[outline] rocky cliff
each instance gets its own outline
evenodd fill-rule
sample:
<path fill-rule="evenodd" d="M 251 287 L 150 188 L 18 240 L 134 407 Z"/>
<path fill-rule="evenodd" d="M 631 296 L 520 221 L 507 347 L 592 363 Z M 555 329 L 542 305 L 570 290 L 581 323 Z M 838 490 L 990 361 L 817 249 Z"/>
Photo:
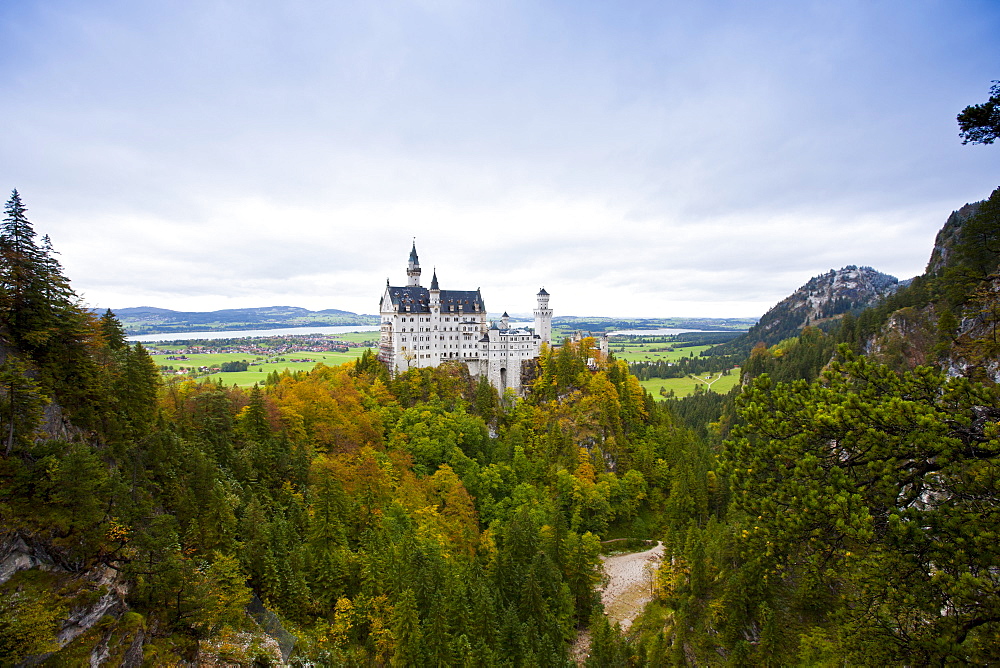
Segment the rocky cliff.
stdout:
<path fill-rule="evenodd" d="M 833 270 L 814 277 L 772 308 L 744 335 L 720 348 L 742 349 L 747 351 L 760 341 L 770 346 L 797 334 L 806 325 L 823 325 L 849 312 L 857 312 L 876 303 L 885 296 L 895 291 L 901 283 L 897 278 L 877 271 L 871 267 L 850 265 L 839 270 Z"/>
<path fill-rule="evenodd" d="M 934 245 L 925 273 L 929 275 L 937 273 L 949 263 L 952 251 L 960 235 L 963 224 L 980 210 L 982 202 L 975 202 L 964 206 L 951 213 L 945 224 L 936 236 Z"/>

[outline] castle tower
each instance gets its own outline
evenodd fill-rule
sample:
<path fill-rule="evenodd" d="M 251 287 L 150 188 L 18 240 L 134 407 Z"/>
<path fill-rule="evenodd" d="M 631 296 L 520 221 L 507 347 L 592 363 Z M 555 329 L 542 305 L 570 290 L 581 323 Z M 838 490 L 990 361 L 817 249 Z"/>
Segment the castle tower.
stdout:
<path fill-rule="evenodd" d="M 431 284 L 429 292 L 431 310 L 432 314 L 438 314 L 440 310 L 440 290 L 435 268 L 433 272 Z"/>
<path fill-rule="evenodd" d="M 415 239 L 408 261 L 406 273 L 408 277 L 408 286 L 420 287 L 420 277 L 421 271 L 417 254 L 415 247 Z"/>
<path fill-rule="evenodd" d="M 537 307 L 534 311 L 534 327 L 536 335 L 540 337 L 541 341 L 551 344 L 552 311 L 548 303 L 549 299 L 549 295 L 543 286 L 537 294 Z"/>
<path fill-rule="evenodd" d="M 430 315 L 428 331 L 434 330 L 430 337 L 431 341 L 430 350 L 431 348 L 430 358 L 434 367 L 448 354 L 443 350 L 446 346 L 444 341 L 445 337 L 441 323 L 441 293 L 435 267 L 433 271 L 429 294 L 428 310 Z"/>

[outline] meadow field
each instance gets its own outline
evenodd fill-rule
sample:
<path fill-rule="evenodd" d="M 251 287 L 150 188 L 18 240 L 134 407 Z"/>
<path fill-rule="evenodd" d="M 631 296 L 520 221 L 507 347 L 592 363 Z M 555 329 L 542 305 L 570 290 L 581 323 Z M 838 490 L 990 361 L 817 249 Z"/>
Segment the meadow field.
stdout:
<path fill-rule="evenodd" d="M 218 372 L 199 376 L 200 379 L 209 378 L 214 381 L 221 380 L 227 386 L 236 385 L 242 387 L 251 386 L 255 383 L 262 384 L 267 375 L 275 371 L 279 373 L 286 369 L 290 371 L 307 371 L 313 369 L 318 362 L 330 366 L 336 366 L 360 357 L 367 348 L 355 347 L 345 353 L 300 351 L 256 356 L 245 353 L 196 353 L 187 354 L 187 360 L 167 360 L 168 354 L 155 354 L 151 356 L 157 365 L 173 366 L 175 370 L 219 366 L 222 362 L 243 361 L 255 364 L 246 371 L 232 372 Z"/>
<path fill-rule="evenodd" d="M 221 380 L 227 386 L 249 387 L 256 383 L 263 384 L 265 378 L 272 372 L 311 370 L 318 363 L 334 366 L 359 358 L 367 348 L 360 347 L 350 348 L 347 353 L 296 351 L 271 354 L 258 354 L 243 352 L 226 352 L 186 353 L 186 360 L 169 360 L 169 356 L 177 356 L 179 350 L 191 350 L 192 342 L 181 344 L 155 344 L 156 352 L 151 356 L 158 366 L 173 368 L 163 371 L 168 376 L 183 369 L 194 370 L 199 379 L 209 378 L 215 381 Z M 628 362 L 655 361 L 673 361 L 683 357 L 697 356 L 712 346 L 706 345 L 668 348 L 671 344 L 664 342 L 637 343 L 624 338 L 617 340 L 613 339 L 610 348 L 615 358 Z M 691 395 L 697 386 L 721 393 L 728 392 L 739 380 L 739 370 L 734 370 L 729 376 L 722 376 L 718 373 L 680 378 L 653 378 L 639 383 L 657 400 L 661 399 L 660 389 L 673 390 L 676 397 Z M 223 362 L 244 361 L 251 365 L 247 371 L 204 373 L 198 371 L 199 367 L 219 367 Z M 373 332 L 357 332 L 338 335 L 341 340 L 359 343 L 372 340 Z"/>
<path fill-rule="evenodd" d="M 739 381 L 740 375 L 739 369 L 732 369 L 729 375 L 724 376 L 719 373 L 707 374 L 700 374 L 696 377 L 672 378 L 667 379 L 655 378 L 639 382 L 657 401 L 664 398 L 660 393 L 660 387 L 664 388 L 668 392 L 673 390 L 675 396 L 679 398 L 693 394 L 697 386 L 722 394 L 729 392 Z"/>
<path fill-rule="evenodd" d="M 609 347 L 616 359 L 623 360 L 630 363 L 645 361 L 673 361 L 682 357 L 699 356 L 701 352 L 712 347 L 711 345 L 701 345 L 686 347 L 675 347 L 671 350 L 664 350 L 670 345 L 665 343 L 640 344 L 636 343 L 619 344 L 613 338 Z"/>
<path fill-rule="evenodd" d="M 629 363 L 650 362 L 669 362 L 688 357 L 699 357 L 702 352 L 713 346 L 709 345 L 684 346 L 682 342 L 675 342 L 665 337 L 612 337 L 609 347 L 615 358 Z M 661 387 L 668 391 L 673 390 L 675 397 L 683 397 L 692 394 L 698 386 L 719 393 L 727 393 L 739 381 L 739 369 L 733 369 L 728 376 L 722 376 L 719 372 L 698 374 L 679 378 L 653 378 L 639 382 L 657 401 L 663 398 L 660 392 Z"/>

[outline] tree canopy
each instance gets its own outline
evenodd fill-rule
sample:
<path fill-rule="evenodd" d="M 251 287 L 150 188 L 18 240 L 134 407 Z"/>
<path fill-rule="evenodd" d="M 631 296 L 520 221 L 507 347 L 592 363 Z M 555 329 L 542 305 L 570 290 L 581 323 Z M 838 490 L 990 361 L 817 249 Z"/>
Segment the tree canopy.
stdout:
<path fill-rule="evenodd" d="M 957 119 L 960 130 L 959 136 L 963 139 L 963 144 L 992 144 L 1000 135 L 1000 81 L 994 81 L 990 91 L 990 96 L 986 102 L 967 106 L 958 114 Z"/>

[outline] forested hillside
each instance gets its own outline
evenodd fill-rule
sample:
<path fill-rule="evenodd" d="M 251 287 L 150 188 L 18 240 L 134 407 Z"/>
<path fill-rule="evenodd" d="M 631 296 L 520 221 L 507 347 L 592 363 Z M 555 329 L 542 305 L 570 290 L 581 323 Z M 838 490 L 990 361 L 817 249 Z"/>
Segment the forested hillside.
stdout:
<path fill-rule="evenodd" d="M 581 631 L 590 633 L 589 666 L 989 664 L 1000 660 L 1000 502 L 1000 398 L 996 389 L 1000 190 L 952 229 L 929 272 L 877 305 L 828 328 L 806 327 L 772 345 L 758 344 L 742 365 L 743 384 L 730 395 L 706 394 L 656 403 L 622 362 L 602 355 L 591 338 L 544 350 L 525 397 L 501 396 L 458 364 L 412 370 L 393 379 L 370 353 L 354 363 L 273 377 L 263 386 L 244 390 L 210 382 L 163 381 L 141 345 L 129 346 L 113 312 L 97 318 L 80 307 L 47 239 L 37 239 L 16 191 L 7 205 L 0 241 L 0 518 L 0 665 L 47 659 L 50 665 L 163 665 L 182 661 L 213 665 L 564 666 Z M 607 623 L 599 599 L 601 541 L 621 537 L 662 540 L 667 554 L 655 579 L 653 600 L 625 634 Z"/>
<path fill-rule="evenodd" d="M 670 560 L 659 575 L 659 599 L 615 650 L 622 659 L 640 665 L 665 634 L 669 639 L 671 662 L 700 664 L 799 665 L 924 665 L 948 663 L 994 664 L 1000 657 L 1000 550 L 995 532 L 1000 523 L 1000 403 L 996 330 L 1000 256 L 1000 188 L 989 199 L 953 214 L 939 236 L 927 272 L 855 317 L 849 310 L 827 333 L 811 325 L 774 345 L 758 344 L 743 367 L 743 386 L 727 398 L 707 395 L 671 402 L 671 409 L 710 443 L 709 466 L 724 489 L 720 503 L 687 517 L 688 533 L 670 540 L 676 520 L 667 534 Z"/>
<path fill-rule="evenodd" d="M 570 643 L 598 610 L 599 540 L 606 537 L 660 535 L 673 505 L 687 503 L 678 479 L 706 474 L 680 462 L 690 440 L 638 385 L 623 363 L 603 358 L 591 339 L 544 352 L 529 397 L 500 396 L 486 383 L 474 383 L 462 365 L 416 370 L 392 379 L 370 354 L 354 364 L 273 378 L 266 386 L 245 391 L 209 382 L 163 383 L 142 345 L 128 346 L 114 313 L 96 319 L 79 306 L 46 241 L 39 245 L 16 192 L 3 229 L 2 357 L 0 499 L 4 530 L 0 551 L 0 665 L 50 653 L 63 664 L 103 660 L 107 665 L 207 661 L 316 662 L 325 665 L 563 665 Z M 270 634 L 245 611 L 255 596 L 277 621 Z"/>

